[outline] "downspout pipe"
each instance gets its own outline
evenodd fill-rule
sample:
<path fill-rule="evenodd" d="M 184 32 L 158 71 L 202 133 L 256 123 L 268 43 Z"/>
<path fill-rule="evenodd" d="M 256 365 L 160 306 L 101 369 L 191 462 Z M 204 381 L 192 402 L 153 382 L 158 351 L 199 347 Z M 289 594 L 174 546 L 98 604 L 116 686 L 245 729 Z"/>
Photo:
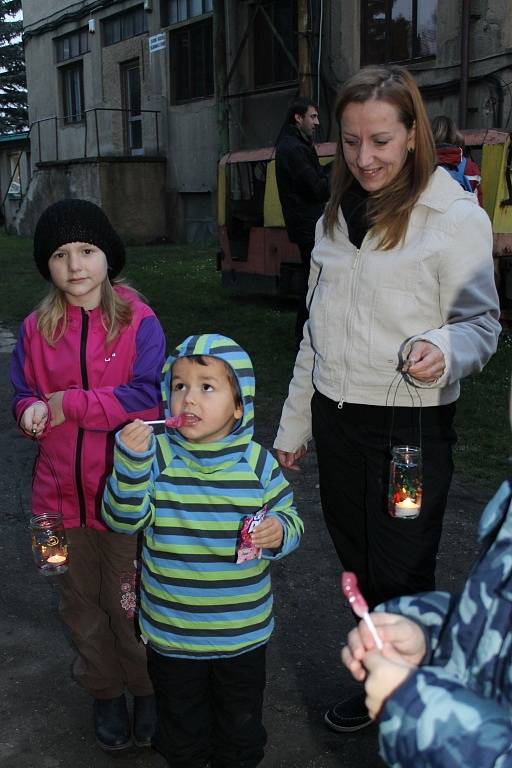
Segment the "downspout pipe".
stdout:
<path fill-rule="evenodd" d="M 462 0 L 461 19 L 460 58 L 460 85 L 459 108 L 458 127 L 462 129 L 466 128 L 468 101 L 469 67 L 469 49 L 470 27 L 470 8 L 471 0 Z"/>

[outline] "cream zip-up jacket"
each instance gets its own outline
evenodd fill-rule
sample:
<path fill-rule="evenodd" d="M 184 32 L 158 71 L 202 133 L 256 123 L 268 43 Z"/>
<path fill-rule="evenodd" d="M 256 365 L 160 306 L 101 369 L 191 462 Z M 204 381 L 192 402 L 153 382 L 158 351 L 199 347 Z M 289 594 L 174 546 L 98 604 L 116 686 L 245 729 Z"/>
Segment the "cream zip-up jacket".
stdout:
<path fill-rule="evenodd" d="M 349 241 L 347 226 L 341 211 L 333 240 L 323 233 L 323 218 L 317 223 L 315 246 L 312 255 L 308 294 L 309 318 L 297 358 L 274 447 L 294 453 L 311 438 L 311 398 L 315 388 L 342 408 L 344 402 L 384 406 L 430 406 L 450 403 L 459 397 L 461 378 L 481 370 L 496 349 L 499 332 L 499 305 L 494 276 L 492 253 L 493 240 L 490 221 L 474 195 L 465 191 L 443 168 L 437 168 L 412 211 L 405 240 L 390 251 L 378 250 L 376 238 L 368 231 L 359 250 Z M 437 345 L 444 354 L 446 367 L 443 376 L 434 384 L 425 384 L 409 378 L 409 390 L 397 374 L 413 343 L 421 339 Z"/>

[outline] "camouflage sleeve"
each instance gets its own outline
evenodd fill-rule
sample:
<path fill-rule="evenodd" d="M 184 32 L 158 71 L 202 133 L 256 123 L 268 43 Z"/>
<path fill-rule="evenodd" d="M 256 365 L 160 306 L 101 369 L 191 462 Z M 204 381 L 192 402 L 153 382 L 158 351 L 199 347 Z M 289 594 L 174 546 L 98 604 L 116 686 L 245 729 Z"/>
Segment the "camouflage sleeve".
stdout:
<path fill-rule="evenodd" d="M 381 756 L 393 768 L 459 768 L 463 766 L 474 766 L 480 768 L 512 768 L 512 724 L 509 708 L 498 704 L 494 699 L 488 698 L 467 688 L 441 668 L 421 667 L 385 702 L 379 722 L 379 737 Z"/>
<path fill-rule="evenodd" d="M 388 601 L 378 606 L 375 610 L 403 615 L 421 625 L 426 637 L 428 649 L 426 655 L 427 660 L 437 646 L 444 627 L 456 598 L 445 592 L 436 591 L 397 598 Z"/>

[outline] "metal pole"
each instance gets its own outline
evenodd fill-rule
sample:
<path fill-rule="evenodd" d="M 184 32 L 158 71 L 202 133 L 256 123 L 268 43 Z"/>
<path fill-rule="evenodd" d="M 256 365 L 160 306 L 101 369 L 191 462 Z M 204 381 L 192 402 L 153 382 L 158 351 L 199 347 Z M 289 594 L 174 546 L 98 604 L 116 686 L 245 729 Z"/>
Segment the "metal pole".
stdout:
<path fill-rule="evenodd" d="M 56 156 L 56 161 L 58 161 L 58 118 L 56 117 L 54 118 L 55 130 L 55 136 Z"/>
<path fill-rule="evenodd" d="M 217 117 L 218 139 L 218 146 L 219 156 L 223 156 L 229 149 L 229 117 L 226 98 L 227 84 L 226 43 L 225 14 L 225 4 L 224 0 L 217 0 L 213 4 L 213 28 L 214 50 L 214 64 Z"/>
<path fill-rule="evenodd" d="M 88 126 L 87 117 L 88 113 L 86 110 L 84 113 L 85 122 L 84 143 L 84 158 L 88 157 L 87 156 L 87 142 Z"/>
<path fill-rule="evenodd" d="M 298 0 L 297 5 L 298 22 L 297 26 L 298 32 L 298 53 L 299 95 L 312 99 L 312 89 L 311 66 L 309 46 L 309 23 L 308 0 Z"/>
<path fill-rule="evenodd" d="M 459 114 L 458 125 L 461 129 L 466 128 L 468 99 L 469 67 L 469 45 L 470 23 L 470 10 L 471 0 L 462 0 L 461 23 L 461 31 L 460 56 L 461 60 L 460 69 L 460 81 Z"/>
<path fill-rule="evenodd" d="M 158 113 L 159 112 L 155 111 L 155 121 L 156 141 L 156 152 L 158 156 L 159 154 L 159 138 L 158 117 Z"/>
<path fill-rule="evenodd" d="M 40 126 L 40 122 L 39 120 L 37 124 L 38 132 L 38 161 L 41 162 L 41 135 Z"/>

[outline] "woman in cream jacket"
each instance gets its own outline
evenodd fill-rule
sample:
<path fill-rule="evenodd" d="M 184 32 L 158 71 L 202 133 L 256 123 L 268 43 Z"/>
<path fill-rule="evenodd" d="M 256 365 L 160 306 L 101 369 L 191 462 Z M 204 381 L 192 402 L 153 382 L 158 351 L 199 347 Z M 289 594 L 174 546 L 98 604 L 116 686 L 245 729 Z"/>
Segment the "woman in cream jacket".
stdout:
<path fill-rule="evenodd" d="M 365 67 L 345 84 L 335 112 L 341 130 L 331 184 L 332 193 L 323 218 L 317 223 L 308 294 L 309 314 L 275 443 L 278 459 L 284 468 L 296 469 L 311 437 L 315 439 L 319 468 L 321 500 L 325 521 L 344 569 L 354 571 L 371 608 L 392 597 L 434 589 L 435 562 L 452 471 L 453 420 L 460 378 L 479 371 L 495 351 L 499 332 L 499 308 L 493 273 L 491 224 L 483 208 L 441 168 L 435 168 L 435 150 L 429 122 L 414 78 L 399 66 Z M 388 516 L 387 503 L 391 446 L 421 445 L 423 467 L 423 495 L 420 516 L 414 520 Z M 326 723 L 336 731 L 354 731 L 370 723 L 362 693 L 326 712 Z"/>

